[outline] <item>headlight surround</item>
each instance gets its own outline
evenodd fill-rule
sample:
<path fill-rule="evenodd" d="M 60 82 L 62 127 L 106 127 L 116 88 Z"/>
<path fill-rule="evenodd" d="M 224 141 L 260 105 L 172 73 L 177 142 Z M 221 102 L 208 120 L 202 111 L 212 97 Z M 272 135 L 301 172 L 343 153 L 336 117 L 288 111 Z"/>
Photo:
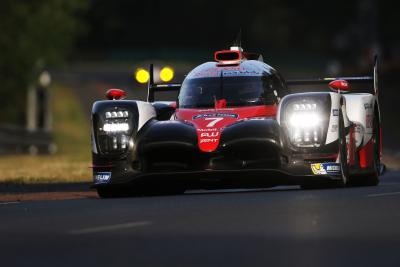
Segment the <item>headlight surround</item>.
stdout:
<path fill-rule="evenodd" d="M 132 147 L 133 141 L 131 137 L 133 128 L 132 121 L 132 115 L 130 111 L 123 109 L 115 109 L 111 110 L 107 110 L 101 114 L 100 119 L 98 126 L 97 132 L 98 142 L 101 152 L 105 154 L 120 154 L 126 152 L 129 147 Z"/>
<path fill-rule="evenodd" d="M 287 104 L 285 108 L 284 119 L 289 139 L 292 145 L 299 147 L 319 147 L 321 144 L 323 135 L 324 127 L 324 122 L 323 111 L 319 104 L 311 99 L 309 100 L 304 99 L 297 101 L 293 101 Z"/>

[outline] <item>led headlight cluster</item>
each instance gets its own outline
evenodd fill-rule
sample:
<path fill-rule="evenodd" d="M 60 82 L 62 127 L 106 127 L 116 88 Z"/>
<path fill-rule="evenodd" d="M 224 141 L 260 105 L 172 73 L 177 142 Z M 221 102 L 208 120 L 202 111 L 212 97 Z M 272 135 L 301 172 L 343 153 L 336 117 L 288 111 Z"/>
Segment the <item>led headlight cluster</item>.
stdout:
<path fill-rule="evenodd" d="M 114 133 L 117 132 L 127 132 L 130 128 L 128 123 L 124 122 L 113 122 L 111 123 L 105 123 L 103 126 L 103 131 L 108 132 Z"/>
<path fill-rule="evenodd" d="M 105 153 L 118 153 L 126 151 L 132 141 L 130 137 L 132 130 L 132 122 L 131 113 L 126 110 L 114 110 L 110 111 L 107 111 L 103 114 L 98 134 L 99 139 L 99 143 L 101 151 Z"/>
<path fill-rule="evenodd" d="M 105 115 L 106 119 L 113 118 L 128 118 L 129 116 L 129 112 L 127 111 L 109 111 L 105 113 Z"/>
<path fill-rule="evenodd" d="M 289 136 L 289 138 L 292 144 L 299 147 L 312 147 L 319 146 L 321 141 L 323 126 L 322 120 L 321 111 L 319 111 L 317 103 L 308 102 L 295 103 L 288 105 L 285 114 L 286 114 L 285 118 Z"/>

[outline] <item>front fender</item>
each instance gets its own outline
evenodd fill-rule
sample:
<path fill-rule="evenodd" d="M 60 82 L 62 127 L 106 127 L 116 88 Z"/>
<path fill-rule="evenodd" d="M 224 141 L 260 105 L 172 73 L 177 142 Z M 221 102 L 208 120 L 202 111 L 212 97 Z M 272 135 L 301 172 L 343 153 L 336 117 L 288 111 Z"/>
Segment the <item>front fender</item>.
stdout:
<path fill-rule="evenodd" d="M 149 154 L 156 154 L 156 151 L 164 151 L 161 153 L 174 153 L 181 149 L 186 150 L 196 150 L 198 145 L 196 130 L 192 125 L 184 123 L 180 121 L 153 121 L 137 133 L 136 144 L 138 156 L 145 156 Z"/>

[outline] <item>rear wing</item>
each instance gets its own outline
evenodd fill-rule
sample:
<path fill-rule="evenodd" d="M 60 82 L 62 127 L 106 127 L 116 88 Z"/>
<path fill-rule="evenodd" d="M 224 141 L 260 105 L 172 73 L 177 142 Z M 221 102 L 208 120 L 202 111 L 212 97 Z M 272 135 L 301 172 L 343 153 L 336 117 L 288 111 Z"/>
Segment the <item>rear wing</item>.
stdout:
<path fill-rule="evenodd" d="M 311 85 L 328 84 L 333 81 L 336 80 L 345 80 L 349 82 L 350 83 L 364 83 L 369 82 L 373 83 L 374 91 L 375 95 L 378 95 L 378 56 L 375 55 L 374 60 L 373 74 L 372 76 L 350 77 L 344 77 L 328 78 L 306 79 L 286 80 L 286 84 L 290 86 L 303 85 Z"/>
<path fill-rule="evenodd" d="M 378 57 L 376 54 L 374 57 L 373 76 L 348 77 L 324 78 L 310 79 L 306 79 L 286 80 L 286 84 L 289 86 L 304 85 L 309 85 L 328 84 L 335 80 L 345 80 L 351 83 L 364 83 L 369 82 L 373 83 L 373 86 L 375 95 L 378 95 Z M 154 102 L 154 98 L 155 92 L 164 91 L 179 91 L 182 85 L 181 83 L 165 84 L 154 84 L 154 71 L 153 64 L 150 64 L 149 69 L 148 94 L 147 92 L 147 102 Z"/>
<path fill-rule="evenodd" d="M 147 102 L 154 102 L 154 98 L 155 92 L 162 91 L 179 91 L 181 87 L 181 84 L 176 83 L 172 84 L 155 84 L 154 81 L 154 71 L 153 64 L 150 64 L 149 69 L 149 78 L 148 85 Z"/>

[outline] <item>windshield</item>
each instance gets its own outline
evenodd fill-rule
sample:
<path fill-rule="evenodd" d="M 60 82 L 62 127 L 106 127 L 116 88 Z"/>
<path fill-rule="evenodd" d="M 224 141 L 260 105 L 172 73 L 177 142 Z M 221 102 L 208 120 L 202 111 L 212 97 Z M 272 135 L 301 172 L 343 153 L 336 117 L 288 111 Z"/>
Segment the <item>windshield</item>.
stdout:
<path fill-rule="evenodd" d="M 188 79 L 183 83 L 179 97 L 179 108 L 205 108 L 214 107 L 215 101 L 224 99 L 228 107 L 241 106 L 249 106 L 256 105 L 273 104 L 277 102 L 274 86 L 273 76 L 257 76 L 215 77 Z"/>

